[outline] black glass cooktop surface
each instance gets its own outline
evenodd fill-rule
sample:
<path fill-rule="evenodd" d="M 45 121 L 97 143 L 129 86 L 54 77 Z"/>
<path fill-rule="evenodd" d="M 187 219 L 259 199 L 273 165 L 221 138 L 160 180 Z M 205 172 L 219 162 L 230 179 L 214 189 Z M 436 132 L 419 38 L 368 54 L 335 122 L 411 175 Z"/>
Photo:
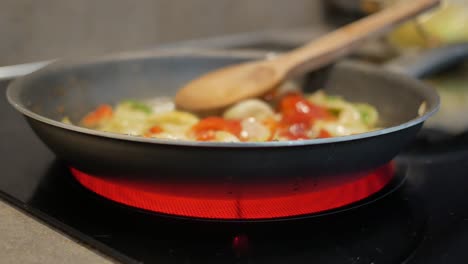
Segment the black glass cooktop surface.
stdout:
<path fill-rule="evenodd" d="M 422 154 L 400 155 L 397 159 L 400 176 L 406 179 L 399 188 L 378 200 L 347 211 L 316 217 L 284 221 L 249 223 L 228 223 L 195 221 L 166 217 L 131 209 L 103 199 L 81 187 L 73 178 L 64 163 L 59 161 L 35 136 L 22 117 L 7 104 L 2 84 L 0 102 L 0 119 L 2 123 L 0 130 L 0 154 L 2 158 L 0 165 L 0 197 L 79 241 L 89 245 L 116 260 L 127 263 L 334 263 L 459 263 L 468 260 L 468 197 L 468 153 L 461 148 L 451 151 Z"/>

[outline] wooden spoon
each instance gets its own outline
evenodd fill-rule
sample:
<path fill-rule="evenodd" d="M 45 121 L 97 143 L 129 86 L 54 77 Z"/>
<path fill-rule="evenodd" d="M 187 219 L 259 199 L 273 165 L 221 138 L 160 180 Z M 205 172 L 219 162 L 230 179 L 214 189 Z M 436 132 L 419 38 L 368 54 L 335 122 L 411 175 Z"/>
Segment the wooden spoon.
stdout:
<path fill-rule="evenodd" d="M 270 60 L 255 61 L 236 65 L 217 70 L 204 75 L 190 82 L 178 92 L 175 98 L 176 105 L 181 108 L 192 111 L 207 111 L 222 108 L 247 98 L 260 96 L 279 85 L 285 79 L 316 69 L 350 53 L 362 42 L 375 34 L 385 32 L 392 27 L 439 4 L 441 0 L 413 0 L 411 1 L 401 1 L 393 6 L 348 25 L 330 33 L 321 38 L 293 51 L 289 52 Z"/>

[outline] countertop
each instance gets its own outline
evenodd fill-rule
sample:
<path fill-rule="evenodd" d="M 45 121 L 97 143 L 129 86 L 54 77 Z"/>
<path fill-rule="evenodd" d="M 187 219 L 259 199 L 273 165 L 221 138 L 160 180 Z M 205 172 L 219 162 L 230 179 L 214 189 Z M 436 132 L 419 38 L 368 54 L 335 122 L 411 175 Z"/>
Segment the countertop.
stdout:
<path fill-rule="evenodd" d="M 97 263 L 101 264 L 114 262 L 100 255 L 96 252 L 43 224 L 37 220 L 29 216 L 6 203 L 0 200 L 0 263 L 21 263 L 25 264 L 32 263 L 46 263 L 50 264 L 57 263 L 67 263 L 69 264 L 82 263 L 92 264 Z"/>

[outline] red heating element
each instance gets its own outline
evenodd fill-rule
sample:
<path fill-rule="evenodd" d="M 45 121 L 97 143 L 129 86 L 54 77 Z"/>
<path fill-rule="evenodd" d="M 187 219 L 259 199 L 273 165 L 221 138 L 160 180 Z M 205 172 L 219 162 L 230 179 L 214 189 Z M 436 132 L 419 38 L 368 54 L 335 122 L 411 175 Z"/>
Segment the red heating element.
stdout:
<path fill-rule="evenodd" d="M 391 163 L 369 172 L 358 173 L 330 181 L 323 177 L 312 177 L 291 182 L 235 184 L 210 184 L 154 183 L 117 180 L 92 176 L 71 167 L 71 171 L 78 182 L 88 189 L 99 195 L 116 202 L 129 206 L 164 214 L 208 219 L 247 220 L 281 218 L 314 214 L 346 206 L 364 199 L 379 191 L 388 184 L 394 175 L 394 167 Z"/>

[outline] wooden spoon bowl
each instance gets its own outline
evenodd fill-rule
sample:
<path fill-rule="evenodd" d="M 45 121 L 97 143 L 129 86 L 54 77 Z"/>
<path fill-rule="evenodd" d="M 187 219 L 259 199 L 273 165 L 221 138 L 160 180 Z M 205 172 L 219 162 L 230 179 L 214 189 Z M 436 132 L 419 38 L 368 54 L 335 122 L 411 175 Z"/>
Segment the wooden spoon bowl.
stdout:
<path fill-rule="evenodd" d="M 393 6 L 334 31 L 302 47 L 270 60 L 257 61 L 245 63 L 224 68 L 206 74 L 190 82 L 176 94 L 175 101 L 179 108 L 191 111 L 210 111 L 226 107 L 242 100 L 262 95 L 276 87 L 286 79 L 324 66 L 354 51 L 362 42 L 378 33 L 382 33 L 399 24 L 439 4 L 441 0 L 414 0 L 410 1 L 401 1 Z"/>

